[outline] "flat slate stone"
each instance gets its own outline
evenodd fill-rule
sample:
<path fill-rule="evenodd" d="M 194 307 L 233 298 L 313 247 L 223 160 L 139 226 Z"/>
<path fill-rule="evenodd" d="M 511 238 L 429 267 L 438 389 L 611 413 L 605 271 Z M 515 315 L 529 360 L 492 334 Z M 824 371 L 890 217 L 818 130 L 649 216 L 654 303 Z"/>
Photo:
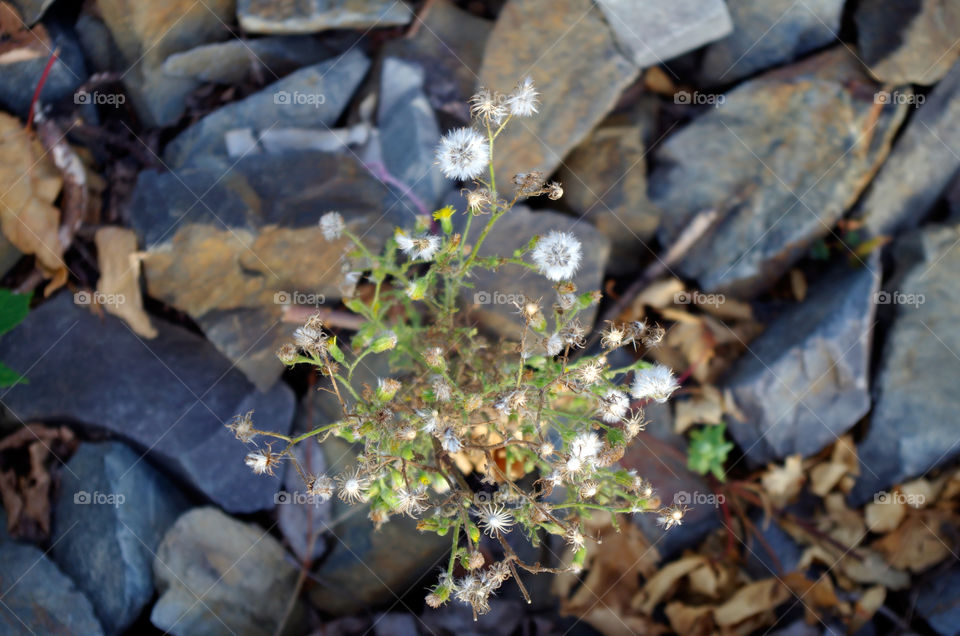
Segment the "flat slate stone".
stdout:
<path fill-rule="evenodd" d="M 403 1 L 385 0 L 238 0 L 238 18 L 241 26 L 246 32 L 257 33 L 286 34 L 310 33 L 334 29 L 358 29 L 377 28 L 404 25 L 412 19 L 412 10 Z"/>
<path fill-rule="evenodd" d="M 868 389 L 869 361 L 880 272 L 878 259 L 871 259 L 865 267 L 853 269 L 846 265 L 828 274 L 822 282 L 814 287 L 804 301 L 788 310 L 769 324 L 765 332 L 752 342 L 730 373 L 727 384 L 746 420 L 729 419 L 730 431 L 752 464 L 759 465 L 794 454 L 812 455 L 850 429 L 871 408 Z"/>
<path fill-rule="evenodd" d="M 56 565 L 34 546 L 7 540 L 0 540 L 0 596 L 3 602 L 0 606 L 0 634 L 21 636 L 41 634 L 55 636 L 72 636 L 79 634 L 94 636 L 102 636 L 103 632 L 89 601 L 70 579 L 58 569 Z"/>
<path fill-rule="evenodd" d="M 957 379 L 960 375 L 960 332 L 956 328 L 956 317 L 960 312 L 960 227 L 954 226 L 930 226 L 910 234 L 896 243 L 893 251 L 898 261 L 895 275 L 885 287 L 881 300 L 895 317 L 884 344 L 875 386 L 875 404 L 866 435 L 857 448 L 861 466 L 860 476 L 851 495 L 851 502 L 857 506 L 872 498 L 875 493 L 949 462 L 960 453 L 960 431 L 957 426 L 957 414 L 960 410 L 960 394 L 957 390 Z"/>
<path fill-rule="evenodd" d="M 225 42 L 206 44 L 170 56 L 163 62 L 163 72 L 167 75 L 223 84 L 239 84 L 256 72 L 269 80 L 289 73 L 301 67 L 318 63 L 334 54 L 331 48 L 309 36 L 290 36 L 286 37 L 268 37 L 250 40 L 233 39 Z"/>
<path fill-rule="evenodd" d="M 931 576 L 918 587 L 917 604 L 917 611 L 929 624 L 938 633 L 944 636 L 955 636 L 960 633 L 960 570 L 955 566 L 943 576 L 935 575 Z"/>
<path fill-rule="evenodd" d="M 152 564 L 155 552 L 163 534 L 187 506 L 187 501 L 173 485 L 136 452 L 119 442 L 83 443 L 60 473 L 59 493 L 54 508 L 51 556 L 54 560 L 76 583 L 92 603 L 107 634 L 120 634 L 132 624 L 153 596 Z"/>
<path fill-rule="evenodd" d="M 770 67 L 793 61 L 805 54 L 834 42 L 838 38 L 844 4 L 843 0 L 806 0 L 799 2 L 792 0 L 733 1 L 728 5 L 733 24 L 733 33 L 707 46 L 701 66 L 700 78 L 708 84 L 727 84 Z"/>
<path fill-rule="evenodd" d="M 863 221 L 865 231 L 875 236 L 892 235 L 916 226 L 931 209 L 960 167 L 960 155 L 957 151 L 960 146 L 960 61 L 925 98 L 922 104 L 909 107 L 918 109 L 897 140 L 889 157 L 872 182 L 862 202 L 855 213 Z M 907 97 L 908 93 L 890 93 L 891 98 Z"/>
<path fill-rule="evenodd" d="M 487 42 L 479 83 L 493 90 L 508 93 L 527 75 L 532 77 L 540 94 L 540 112 L 531 117 L 512 120 L 497 139 L 495 154 L 496 181 L 502 193 L 512 192 L 512 179 L 515 174 L 538 170 L 550 175 L 558 166 L 566 154 L 582 141 L 614 106 L 622 90 L 634 81 L 639 72 L 637 66 L 620 52 L 601 10 L 590 0 L 520 0 L 505 4 Z"/>
<path fill-rule="evenodd" d="M 78 426 L 108 431 L 128 441 L 148 458 L 228 511 L 247 513 L 272 507 L 279 480 L 253 475 L 243 461 L 248 449 L 224 427 L 234 416 L 255 409 L 258 428 L 286 433 L 291 429 L 294 405 L 292 390 L 280 383 L 266 393 L 259 392 L 212 345 L 190 331 L 153 318 L 159 335 L 150 341 L 139 338 L 119 319 L 109 315 L 99 318 L 85 305 L 74 304 L 72 295 L 62 292 L 31 311 L 26 320 L 0 340 L 0 359 L 14 368 L 24 369 L 29 382 L 8 389 L 2 402 L 21 421 L 73 422 Z"/>
<path fill-rule="evenodd" d="M 890 144 L 906 112 L 907 104 L 893 104 L 876 112 L 874 98 L 876 89 L 862 71 L 859 61 L 842 46 L 812 57 L 799 64 L 773 71 L 742 84 L 727 94 L 724 103 L 706 111 L 660 145 L 655 155 L 658 168 L 650 179 L 650 198 L 666 211 L 659 239 L 668 246 L 700 211 L 714 209 L 721 215 L 714 229 L 704 236 L 675 270 L 699 283 L 702 290 L 749 297 L 768 287 L 836 223 L 855 200 L 888 153 Z"/>
<path fill-rule="evenodd" d="M 13 5 L 18 9 L 21 17 L 27 26 L 31 26 L 38 21 L 53 2 L 53 0 L 12 0 Z"/>

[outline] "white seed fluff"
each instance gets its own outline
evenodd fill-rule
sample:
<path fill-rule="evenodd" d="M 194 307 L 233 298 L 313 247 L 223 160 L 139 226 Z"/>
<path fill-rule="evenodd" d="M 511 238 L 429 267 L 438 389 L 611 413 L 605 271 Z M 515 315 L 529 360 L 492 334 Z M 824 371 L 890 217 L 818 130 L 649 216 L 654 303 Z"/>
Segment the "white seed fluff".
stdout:
<path fill-rule="evenodd" d="M 436 155 L 442 172 L 447 178 L 461 180 L 469 180 L 480 176 L 489 165 L 489 148 L 485 139 L 480 133 L 471 128 L 459 128 L 448 133 L 441 138 Z"/>
<path fill-rule="evenodd" d="M 492 537 L 497 533 L 505 534 L 510 532 L 510 528 L 514 525 L 514 519 L 510 512 L 506 510 L 503 505 L 496 505 L 485 503 L 479 507 L 478 516 L 479 523 L 483 528 L 485 533 Z"/>
<path fill-rule="evenodd" d="M 631 393 L 635 399 L 641 400 L 646 399 L 653 400 L 663 404 L 679 386 L 671 370 L 664 365 L 658 364 L 651 368 L 645 369 L 637 372 L 631 387 Z"/>
<path fill-rule="evenodd" d="M 512 115 L 524 117 L 531 116 L 537 112 L 538 100 L 538 93 L 536 92 L 532 78 L 528 76 L 517 85 L 513 93 L 508 96 L 506 100 L 506 105 Z"/>
<path fill-rule="evenodd" d="M 610 389 L 600 401 L 599 407 L 599 411 L 604 422 L 611 423 L 616 423 L 621 421 L 627 413 L 630 401 L 628 396 L 622 391 L 615 389 Z"/>
<path fill-rule="evenodd" d="M 559 281 L 570 280 L 575 274 L 579 268 L 582 255 L 582 249 L 581 244 L 573 234 L 557 231 L 552 231 L 539 240 L 532 252 L 532 259 L 542 274 L 551 281 Z"/>
<path fill-rule="evenodd" d="M 319 225 L 326 241 L 333 241 L 340 238 L 345 228 L 343 217 L 337 212 L 326 212 L 320 219 Z"/>

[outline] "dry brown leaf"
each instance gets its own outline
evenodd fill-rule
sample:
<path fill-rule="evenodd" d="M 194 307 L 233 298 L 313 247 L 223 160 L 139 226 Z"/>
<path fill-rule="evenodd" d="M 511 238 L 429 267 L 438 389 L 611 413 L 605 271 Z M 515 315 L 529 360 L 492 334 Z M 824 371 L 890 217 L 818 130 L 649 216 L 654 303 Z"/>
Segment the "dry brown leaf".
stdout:
<path fill-rule="evenodd" d="M 676 91 L 676 85 L 672 78 L 659 66 L 652 66 L 644 73 L 643 80 L 645 87 L 652 92 L 669 97 L 673 96 Z"/>
<path fill-rule="evenodd" d="M 50 39 L 44 27 L 38 23 L 31 29 L 27 28 L 21 19 L 19 12 L 9 2 L 0 2 L 0 65 L 10 64 L 41 57 L 45 57 L 50 54 L 51 46 Z"/>
<path fill-rule="evenodd" d="M 871 620 L 875 613 L 884 603 L 886 596 L 886 588 L 880 585 L 867 589 L 857 602 L 855 606 L 853 615 L 851 617 L 848 631 L 852 634 L 859 632 L 862 627 Z"/>
<path fill-rule="evenodd" d="M 896 529 L 904 518 L 906 514 L 907 510 L 906 504 L 901 501 L 891 498 L 887 501 L 876 501 L 868 503 L 864 509 L 864 514 L 867 527 L 873 532 L 878 533 L 887 533 Z"/>
<path fill-rule="evenodd" d="M 632 307 L 635 313 L 643 316 L 645 307 L 651 307 L 657 309 L 661 309 L 673 306 L 676 296 L 685 290 L 684 284 L 679 280 L 675 278 L 668 278 L 668 279 L 657 281 L 648 286 L 633 300 Z"/>
<path fill-rule="evenodd" d="M 847 474 L 847 468 L 843 465 L 831 461 L 827 461 L 816 465 L 811 469 L 810 473 L 811 491 L 819 497 L 825 497 L 839 483 L 843 476 Z"/>
<path fill-rule="evenodd" d="M 803 301 L 807 295 L 808 285 L 805 276 L 801 270 L 797 268 L 792 268 L 789 273 L 789 277 L 792 293 L 797 301 Z"/>
<path fill-rule="evenodd" d="M 712 633 L 714 625 L 712 616 L 713 606 L 692 606 L 679 602 L 670 602 L 665 608 L 665 613 L 674 631 L 678 634 L 694 636 L 706 636 Z"/>
<path fill-rule="evenodd" d="M 936 514 L 913 513 L 895 530 L 873 543 L 872 547 L 884 555 L 891 566 L 898 569 L 920 572 L 950 556 L 950 551 L 943 539 L 936 532 L 943 520 Z"/>
<path fill-rule="evenodd" d="M 716 425 L 722 422 L 725 409 L 724 396 L 717 388 L 711 385 L 704 385 L 698 393 L 691 395 L 688 399 L 678 400 L 675 404 L 674 429 L 676 433 L 681 434 L 694 424 L 707 424 Z"/>
<path fill-rule="evenodd" d="M 841 609 L 841 604 L 836 594 L 832 580 L 827 574 L 823 574 L 815 581 L 811 581 L 799 572 L 793 572 L 786 575 L 783 580 L 804 607 L 808 623 L 815 623 L 820 616 L 815 611 L 825 609 L 840 609 L 844 613 L 848 613 L 849 609 L 845 604 Z"/>
<path fill-rule="evenodd" d="M 798 454 L 786 457 L 782 468 L 773 463 L 768 465 L 768 469 L 761 475 L 761 483 L 765 491 L 776 504 L 781 507 L 799 493 L 805 480 L 802 463 L 802 456 Z"/>
<path fill-rule="evenodd" d="M 135 333 L 146 338 L 155 338 L 158 332 L 153 326 L 148 315 L 144 310 L 139 281 L 140 269 L 140 260 L 137 254 L 137 239 L 133 230 L 117 227 L 103 227 L 96 232 L 95 237 L 100 275 L 97 285 L 98 295 L 104 302 L 106 311 L 124 320 Z"/>
<path fill-rule="evenodd" d="M 843 495 L 839 493 L 831 493 L 824 498 L 825 515 L 818 520 L 818 525 L 822 531 L 826 532 L 832 539 L 849 548 L 856 548 L 866 535 L 866 525 L 860 512 L 847 507 Z"/>
<path fill-rule="evenodd" d="M 907 504 L 913 508 L 922 509 L 936 500 L 939 489 L 931 481 L 921 478 L 902 484 L 899 488 Z"/>
<path fill-rule="evenodd" d="M 754 616 L 771 610 L 790 598 L 792 592 L 776 579 L 772 578 L 748 584 L 739 590 L 727 601 L 714 610 L 714 619 L 719 627 L 730 627 L 738 624 Z"/>
<path fill-rule="evenodd" d="M 666 597 L 677 582 L 694 570 L 705 565 L 708 561 L 705 557 L 698 555 L 690 555 L 668 564 L 650 578 L 632 601 L 631 606 L 646 615 L 651 615 L 655 606 Z"/>
<path fill-rule="evenodd" d="M 715 317 L 724 320 L 737 321 L 735 320 L 753 321 L 754 317 L 752 307 L 749 303 L 738 301 L 724 296 L 723 302 L 697 304 L 702 310 Z"/>
<path fill-rule="evenodd" d="M 861 547 L 857 549 L 856 556 L 841 556 L 843 553 L 832 553 L 819 544 L 806 549 L 798 562 L 797 569 L 801 571 L 806 569 L 814 562 L 818 562 L 833 570 L 834 574 L 846 576 L 850 581 L 860 584 L 874 585 L 879 583 L 889 589 L 897 590 L 907 588 L 910 583 L 909 575 L 904 572 L 891 568 L 880 554 L 872 550 Z"/>
<path fill-rule="evenodd" d="M 62 258 L 64 248 L 59 237 L 60 213 L 52 204 L 60 190 L 61 180 L 58 171 L 48 156 L 44 154 L 41 144 L 27 133 L 18 119 L 0 111 L 0 183 L 4 183 L 4 191 L 0 195 L 0 229 L 13 245 L 26 254 L 34 254 L 40 267 L 48 276 L 65 267 Z"/>

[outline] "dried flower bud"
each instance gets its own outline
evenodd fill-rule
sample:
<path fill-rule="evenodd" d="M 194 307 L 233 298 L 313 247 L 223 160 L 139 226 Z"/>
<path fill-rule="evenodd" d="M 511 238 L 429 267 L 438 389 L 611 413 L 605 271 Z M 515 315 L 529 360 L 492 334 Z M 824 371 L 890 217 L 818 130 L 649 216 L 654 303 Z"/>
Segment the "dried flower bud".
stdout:
<path fill-rule="evenodd" d="M 442 348 L 438 347 L 429 347 L 424 353 L 424 358 L 428 366 L 435 369 L 446 369 L 446 363 L 443 354 Z"/>
<path fill-rule="evenodd" d="M 463 406 L 466 412 L 472 412 L 478 409 L 482 406 L 482 397 L 477 394 L 473 394 L 468 396 L 464 402 Z"/>
<path fill-rule="evenodd" d="M 645 335 L 642 339 L 643 344 L 648 348 L 653 348 L 658 346 L 664 338 L 666 332 L 665 332 L 664 328 L 659 325 L 655 325 L 648 329 Z"/>
<path fill-rule="evenodd" d="M 326 349 L 327 335 L 322 331 L 310 326 L 305 325 L 295 329 L 293 335 L 294 342 L 297 346 L 306 351 L 315 355 L 318 355 Z"/>
<path fill-rule="evenodd" d="M 386 378 L 384 379 L 378 379 L 377 398 L 382 401 L 387 401 L 391 400 L 402 386 L 400 382 L 392 378 Z"/>
<path fill-rule="evenodd" d="M 475 570 L 481 567 L 485 564 L 485 559 L 482 553 L 476 550 L 469 554 L 466 565 L 468 570 Z"/>
<path fill-rule="evenodd" d="M 274 475 L 274 469 L 280 462 L 280 455 L 272 453 L 269 443 L 265 450 L 259 450 L 248 453 L 245 459 L 246 465 L 251 468 L 254 473 L 258 475 L 263 474 Z"/>
<path fill-rule="evenodd" d="M 370 344 L 371 349 L 375 354 L 394 349 L 397 344 L 397 335 L 392 331 L 384 331 Z"/>
<path fill-rule="evenodd" d="M 277 350 L 276 354 L 278 358 L 284 365 L 289 366 L 293 365 L 297 362 L 298 354 L 297 348 L 292 344 L 288 343 L 283 345 Z"/>
<path fill-rule="evenodd" d="M 552 182 L 546 185 L 546 189 L 548 198 L 552 200 L 559 200 L 563 195 L 564 191 L 560 183 L 556 182 Z"/>
<path fill-rule="evenodd" d="M 234 432 L 237 439 L 245 443 L 252 441 L 256 435 L 253 427 L 252 410 L 244 414 L 235 416 L 227 426 L 227 428 Z"/>

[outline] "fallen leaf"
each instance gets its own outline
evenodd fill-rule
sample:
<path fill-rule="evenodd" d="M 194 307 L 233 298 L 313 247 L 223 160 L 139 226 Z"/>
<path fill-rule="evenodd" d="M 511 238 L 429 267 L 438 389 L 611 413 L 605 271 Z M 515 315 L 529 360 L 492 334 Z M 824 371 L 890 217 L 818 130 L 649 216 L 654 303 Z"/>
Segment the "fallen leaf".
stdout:
<path fill-rule="evenodd" d="M 674 631 L 678 634 L 694 636 L 707 636 L 712 633 L 714 624 L 712 614 L 713 606 L 692 606 L 679 602 L 670 602 L 665 608 L 665 613 Z"/>
<path fill-rule="evenodd" d="M 663 600 L 678 581 L 697 568 L 703 567 L 707 560 L 704 556 L 692 555 L 666 565 L 650 578 L 631 602 L 631 606 L 644 614 L 650 615 L 657 604 Z"/>
<path fill-rule="evenodd" d="M 684 284 L 679 280 L 675 278 L 670 278 L 657 281 L 646 287 L 632 302 L 632 307 L 635 313 L 642 314 L 645 307 L 651 307 L 657 309 L 661 309 L 673 306 L 677 295 L 683 293 L 685 288 Z"/>
<path fill-rule="evenodd" d="M 802 464 L 802 456 L 798 454 L 786 457 L 782 467 L 771 463 L 761 477 L 761 483 L 764 489 L 777 506 L 782 506 L 799 494 L 805 480 Z"/>
<path fill-rule="evenodd" d="M 868 623 L 873 617 L 876 612 L 884 603 L 886 596 L 886 588 L 880 585 L 867 589 L 856 603 L 853 614 L 850 620 L 849 629 L 849 633 L 858 633 L 862 627 Z"/>
<path fill-rule="evenodd" d="M 723 394 L 715 387 L 711 385 L 704 385 L 700 391 L 692 395 L 688 399 L 678 400 L 675 404 L 674 429 L 676 433 L 681 434 L 694 424 L 707 424 L 716 425 L 722 422 L 725 409 Z"/>
<path fill-rule="evenodd" d="M 797 301 L 803 301 L 807 295 L 808 285 L 806 279 L 802 271 L 797 268 L 792 268 L 789 273 L 789 277 L 792 293 Z"/>
<path fill-rule="evenodd" d="M 771 610 L 790 598 L 791 592 L 779 580 L 771 578 L 748 584 L 739 590 L 727 601 L 714 610 L 714 619 L 719 627 L 730 627 L 746 620 L 758 614 Z"/>
<path fill-rule="evenodd" d="M 891 498 L 887 501 L 876 501 L 868 503 L 864 509 L 864 513 L 866 525 L 872 532 L 881 533 L 887 533 L 892 531 L 897 528 L 905 516 L 907 511 L 906 504 L 901 501 Z"/>
<path fill-rule="evenodd" d="M 950 551 L 943 539 L 936 532 L 941 522 L 935 514 L 913 513 L 892 532 L 873 543 L 871 547 L 877 550 L 886 557 L 887 562 L 894 568 L 916 572 L 920 572 L 950 556 Z"/>
<path fill-rule="evenodd" d="M 124 320 L 135 333 L 146 338 L 156 338 L 157 330 L 152 326 L 149 316 L 144 310 L 139 281 L 141 261 L 137 255 L 137 241 L 135 233 L 129 229 L 117 227 L 103 227 L 96 232 L 95 237 L 100 275 L 97 285 L 98 297 L 105 300 L 104 304 L 106 311 Z"/>

